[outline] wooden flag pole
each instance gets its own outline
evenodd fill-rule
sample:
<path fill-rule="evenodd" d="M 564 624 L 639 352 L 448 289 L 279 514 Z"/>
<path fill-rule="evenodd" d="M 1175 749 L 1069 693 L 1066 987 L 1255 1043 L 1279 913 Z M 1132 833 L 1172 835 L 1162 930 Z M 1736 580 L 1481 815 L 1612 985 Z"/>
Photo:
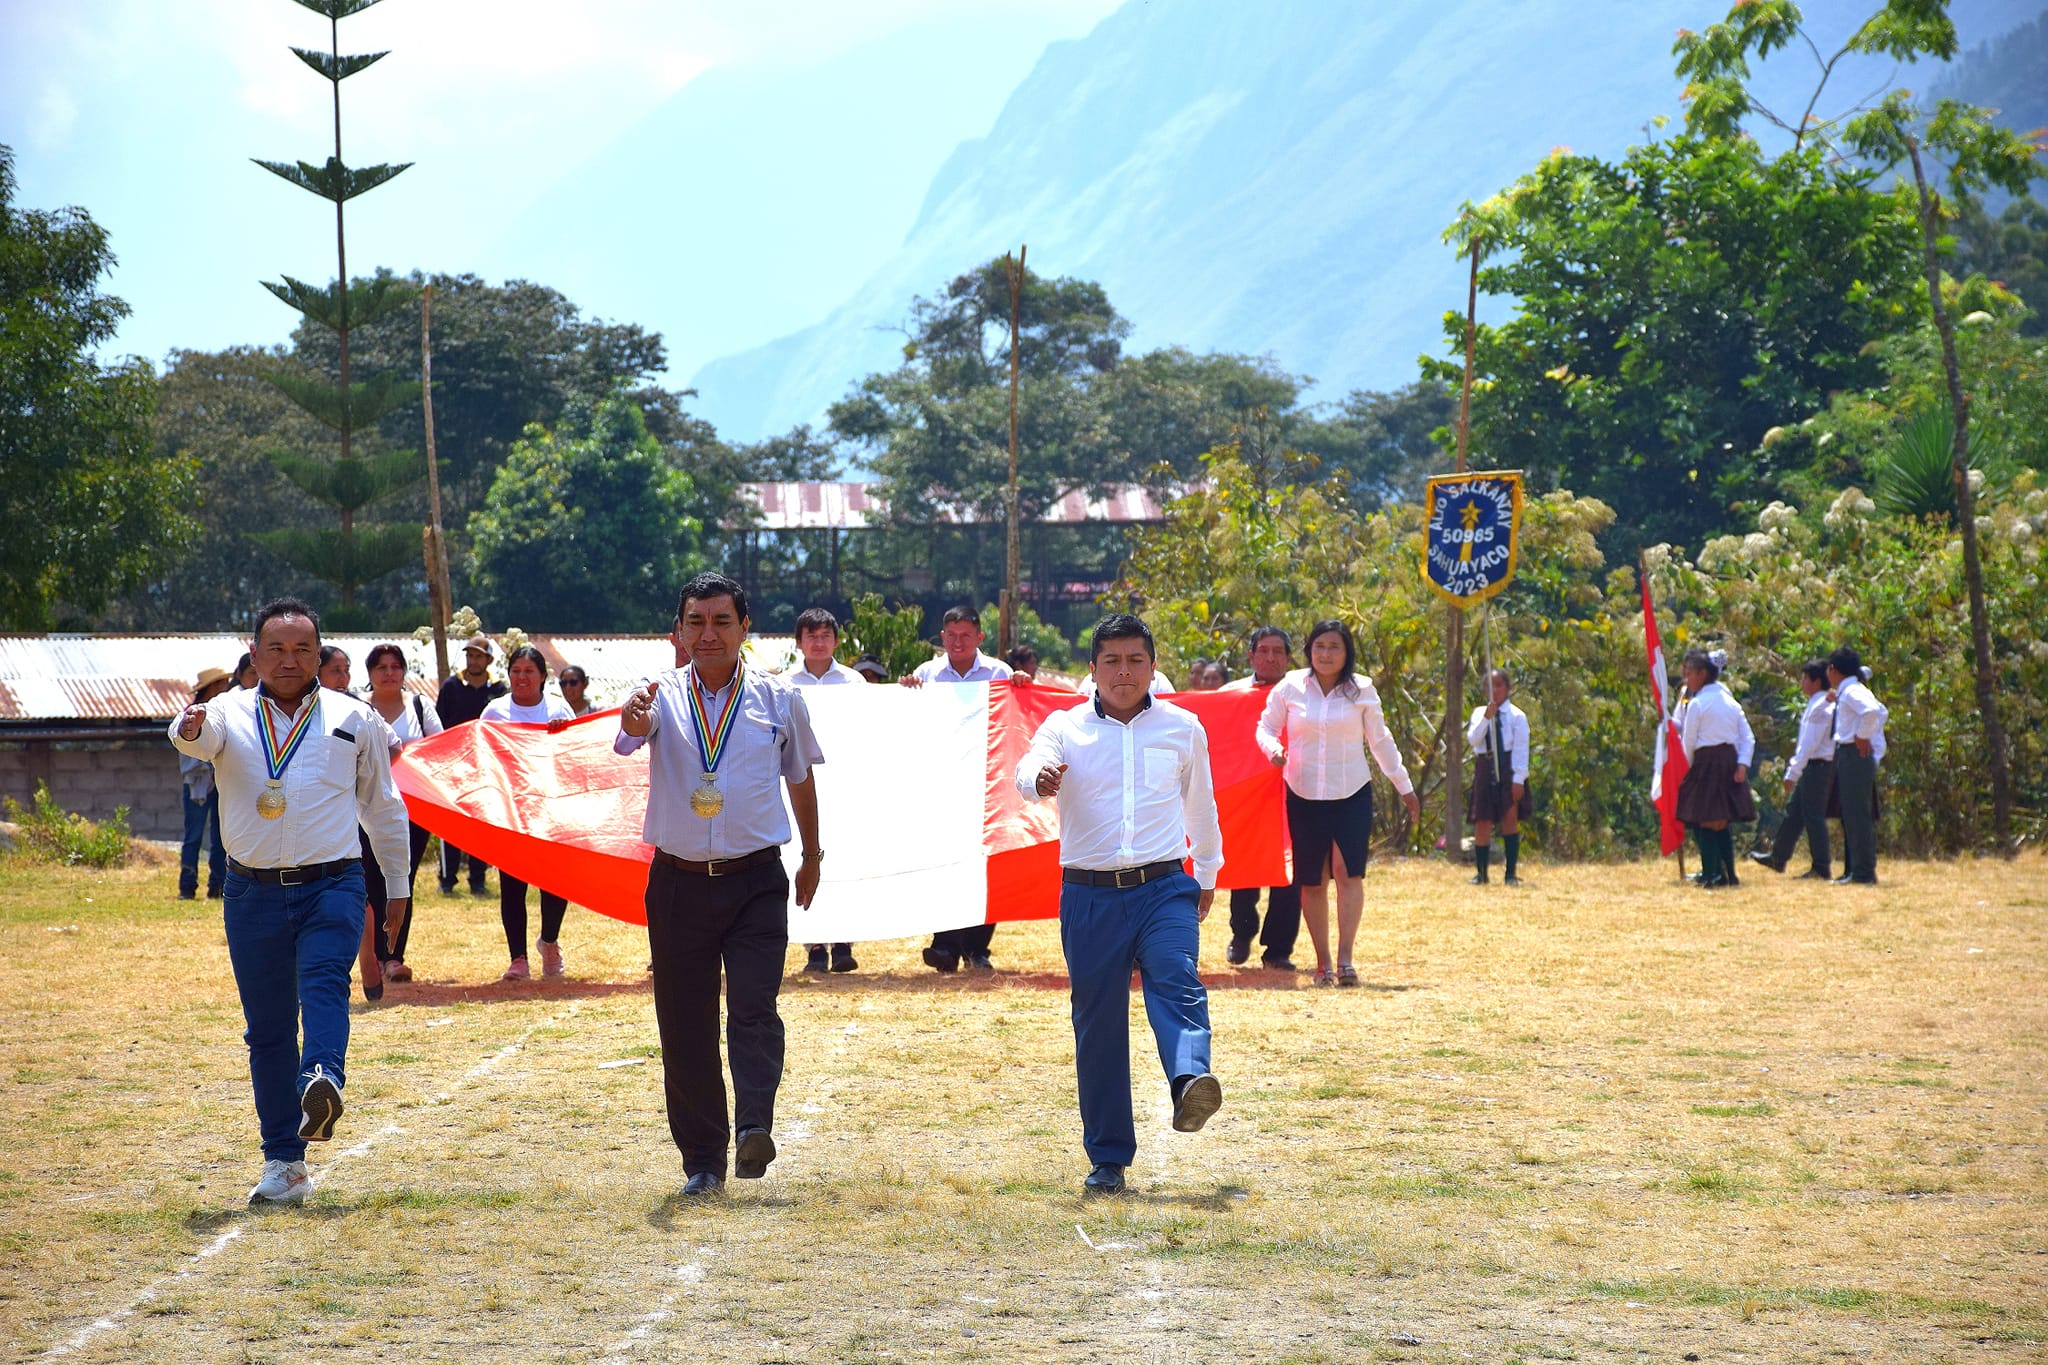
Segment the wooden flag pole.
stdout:
<path fill-rule="evenodd" d="M 1464 671 L 1463 642 L 1464 611 L 1457 604 L 1449 605 L 1445 638 L 1447 669 L 1444 729 L 1447 761 L 1445 776 L 1444 843 L 1446 859 L 1456 862 L 1461 858 L 1464 809 L 1462 785 L 1462 763 Z M 1465 340 L 1465 360 L 1457 427 L 1456 472 L 1463 473 L 1468 469 L 1470 403 L 1474 379 L 1476 327 L 1476 287 L 1480 249 L 1476 236 L 1471 248 Z"/>
<path fill-rule="evenodd" d="M 1021 244 L 1014 260 L 1007 263 L 1010 292 L 1010 337 L 1008 415 L 1008 477 L 1005 495 L 1006 547 L 1005 582 L 1000 604 L 998 642 L 999 652 L 1005 656 L 1016 645 L 1015 614 L 1020 587 L 1020 530 L 1018 522 L 1018 479 L 1019 475 L 1018 414 L 1021 292 L 1024 278 L 1027 246 Z"/>

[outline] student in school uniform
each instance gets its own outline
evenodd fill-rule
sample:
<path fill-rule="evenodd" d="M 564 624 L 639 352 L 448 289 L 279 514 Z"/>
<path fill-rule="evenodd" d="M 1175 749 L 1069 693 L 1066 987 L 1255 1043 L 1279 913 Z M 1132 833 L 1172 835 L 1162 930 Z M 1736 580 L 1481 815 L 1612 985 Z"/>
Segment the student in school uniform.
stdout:
<path fill-rule="evenodd" d="M 1783 777 L 1787 809 L 1769 850 L 1752 849 L 1749 859 L 1782 875 L 1804 832 L 1812 865 L 1800 878 L 1829 880 L 1831 857 L 1827 821 L 1829 798 L 1834 786 L 1833 751 L 1834 706 L 1829 697 L 1826 661 L 1814 658 L 1803 665 L 1799 682 L 1805 701 L 1794 752 Z"/>
<path fill-rule="evenodd" d="M 1843 831 L 1845 873 L 1832 884 L 1876 884 L 1875 828 L 1879 807 L 1876 791 L 1877 768 L 1886 750 L 1884 730 L 1889 711 L 1867 687 L 1869 673 L 1855 649 L 1844 645 L 1828 656 L 1828 678 L 1834 693 L 1834 753 L 1835 789 Z"/>
<path fill-rule="evenodd" d="M 1483 885 L 1489 881 L 1492 836 L 1497 823 L 1502 836 L 1504 884 L 1518 885 L 1517 869 L 1520 839 L 1519 823 L 1533 811 L 1527 785 L 1530 745 L 1528 716 L 1508 699 L 1513 685 L 1507 669 L 1494 669 L 1489 678 L 1490 703 L 1474 709 L 1466 736 L 1475 760 L 1467 802 L 1467 816 L 1474 829 L 1476 871 L 1471 883 Z"/>
<path fill-rule="evenodd" d="M 1681 732 L 1688 769 L 1679 789 L 1677 812 L 1679 820 L 1692 828 L 1702 856 L 1702 887 L 1714 888 L 1738 885 L 1730 824 L 1754 822 L 1757 815 L 1747 777 L 1754 750 L 1754 734 L 1741 706 L 1720 680 L 1725 654 L 1691 650 L 1682 658 L 1682 671 L 1689 694 Z"/>
<path fill-rule="evenodd" d="M 840 642 L 840 625 L 831 610 L 813 606 L 798 614 L 794 631 L 800 657 L 797 666 L 782 675 L 787 682 L 800 687 L 865 684 L 865 676 L 834 658 Z M 806 944 L 807 958 L 804 972 L 817 974 L 854 972 L 858 966 L 849 941 L 828 945 L 821 943 Z"/>

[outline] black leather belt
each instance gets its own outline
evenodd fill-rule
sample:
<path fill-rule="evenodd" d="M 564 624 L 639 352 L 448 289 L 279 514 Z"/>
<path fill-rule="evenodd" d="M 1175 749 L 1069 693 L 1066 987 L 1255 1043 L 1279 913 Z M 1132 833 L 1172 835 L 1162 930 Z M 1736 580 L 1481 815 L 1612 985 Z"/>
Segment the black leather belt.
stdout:
<path fill-rule="evenodd" d="M 1166 860 L 1137 867 L 1108 870 L 1094 870 L 1068 867 L 1062 868 L 1062 880 L 1067 883 L 1124 889 L 1140 886 L 1158 878 L 1184 871 L 1183 863 L 1176 860 Z"/>
<path fill-rule="evenodd" d="M 315 864 L 275 868 L 251 868 L 231 858 L 227 860 L 229 869 L 240 876 L 261 883 L 289 886 L 303 885 L 359 867 L 362 859 L 356 857 Z"/>
<path fill-rule="evenodd" d="M 717 877 L 730 875 L 768 863 L 781 863 L 781 850 L 774 845 L 750 853 L 731 858 L 698 861 L 681 858 L 660 849 L 655 850 L 654 861 L 670 866 L 694 875 Z"/>

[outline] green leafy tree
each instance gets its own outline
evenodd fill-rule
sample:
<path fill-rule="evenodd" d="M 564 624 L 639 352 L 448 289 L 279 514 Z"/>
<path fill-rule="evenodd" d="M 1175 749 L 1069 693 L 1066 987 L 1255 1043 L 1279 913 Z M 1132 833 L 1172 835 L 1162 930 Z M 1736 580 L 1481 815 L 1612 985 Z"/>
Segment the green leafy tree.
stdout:
<path fill-rule="evenodd" d="M 2048 206 L 2028 197 L 2008 204 L 1995 219 L 1989 215 L 1982 202 L 1974 198 L 1956 203 L 1954 224 L 1958 264 L 1995 282 L 2023 300 L 2028 312 L 2019 329 L 2027 337 L 2048 337 Z M 2048 29 L 2048 16 L 2044 16 L 2043 26 Z"/>
<path fill-rule="evenodd" d="M 253 533 L 252 538 L 291 564 L 339 588 L 340 608 L 330 614 L 335 625 L 367 625 L 356 605 L 357 588 L 399 568 L 420 552 L 418 526 L 358 524 L 364 508 L 424 478 L 424 464 L 414 451 L 359 449 L 378 421 L 419 399 L 419 385 L 388 370 L 356 373 L 350 361 L 351 329 L 410 308 L 412 292 L 387 276 L 352 282 L 346 264 L 345 203 L 399 175 L 411 163 L 353 168 L 342 161 L 341 82 L 373 65 L 387 53 L 341 55 L 338 49 L 338 21 L 370 7 L 379 0 L 295 0 L 330 21 L 330 49 L 325 52 L 294 47 L 292 52 L 333 87 L 334 151 L 324 164 L 257 160 L 258 165 L 334 206 L 337 259 L 336 282 L 325 289 L 288 276 L 265 285 L 276 297 L 337 338 L 334 375 L 301 367 L 282 368 L 268 377 L 295 404 L 337 434 L 339 450 L 332 457 L 306 449 L 276 451 L 272 465 L 309 498 L 338 512 L 339 530 L 275 529 Z"/>
<path fill-rule="evenodd" d="M 40 630 L 95 614 L 112 598 L 162 570 L 197 529 L 184 511 L 193 479 L 190 459 L 159 456 L 148 431 L 157 387 L 149 367 L 139 360 L 107 367 L 94 360 L 94 348 L 111 340 L 128 307 L 119 299 L 99 292 L 99 278 L 114 264 L 106 233 L 83 210 L 43 211 L 16 208 L 13 151 L 0 144 L 0 528 L 0 629 Z"/>
<path fill-rule="evenodd" d="M 1457 406 L 1456 391 L 1441 379 L 1421 379 L 1394 391 L 1357 390 L 1347 396 L 1334 417 L 1296 425 L 1288 437 L 1303 450 L 1317 455 L 1323 469 L 1344 478 L 1351 501 L 1367 509 L 1394 502 L 1417 502 L 1428 477 L 1448 467 L 1447 452 L 1437 438 L 1454 421 Z"/>
<path fill-rule="evenodd" d="M 519 620 L 534 630 L 641 631 L 673 617 L 675 589 L 703 563 L 698 552 L 701 528 L 691 515 L 692 481 L 650 434 L 639 407 L 622 394 L 595 401 L 574 401 L 556 428 L 529 427 L 501 465 L 483 506 L 469 521 L 479 592 L 491 618 Z"/>
<path fill-rule="evenodd" d="M 932 657 L 932 646 L 923 638 L 920 627 L 924 614 L 922 606 L 910 603 L 891 610 L 879 594 L 868 593 L 855 600 L 851 617 L 844 628 L 837 657 L 841 662 L 852 663 L 871 652 L 893 678 L 900 678 Z"/>
<path fill-rule="evenodd" d="M 1076 653 L 1073 644 L 1054 626 L 1044 621 L 1028 603 L 1020 602 L 1017 606 L 1013 622 L 1017 644 L 1032 647 L 1044 667 L 1065 671 L 1076 663 Z M 979 614 L 979 623 L 988 640 L 984 647 L 990 654 L 995 652 L 995 642 L 998 636 L 999 609 L 993 604 L 982 608 Z"/>

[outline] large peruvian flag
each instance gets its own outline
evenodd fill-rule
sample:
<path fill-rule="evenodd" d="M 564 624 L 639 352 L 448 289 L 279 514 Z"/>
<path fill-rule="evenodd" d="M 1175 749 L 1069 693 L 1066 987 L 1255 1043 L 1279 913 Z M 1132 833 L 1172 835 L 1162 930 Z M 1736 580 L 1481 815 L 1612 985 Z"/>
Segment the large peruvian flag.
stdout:
<path fill-rule="evenodd" d="M 826 761 L 814 769 L 826 859 L 812 910 L 791 909 L 790 938 L 805 942 L 866 941 L 998 921 L 1053 917 L 1058 904 L 1057 812 L 1053 803 L 1027 803 L 1012 785 L 1015 767 L 1044 717 L 1083 701 L 1065 689 L 1027 684 L 967 683 L 907 688 L 851 685 L 809 688 L 804 693 Z M 615 710 L 590 714 L 551 736 L 543 726 L 477 722 L 408 746 L 393 768 L 414 821 L 512 875 L 614 918 L 643 924 L 645 884 L 652 851 L 640 838 L 648 786 L 648 750 L 620 758 L 611 751 L 620 720 Z M 1266 887 L 1286 881 L 1282 778 L 1253 740 L 1264 692 L 1183 693 L 1170 699 L 1199 716 L 1207 733 L 1226 858 L 1219 887 Z M 784 853 L 793 875 L 799 850 L 793 840 Z"/>
<path fill-rule="evenodd" d="M 1653 752 L 1652 801 L 1660 815 L 1660 849 L 1667 857 L 1683 846 L 1685 829 L 1677 817 L 1678 790 L 1689 768 L 1678 723 L 1671 714 L 1667 667 L 1652 604 L 1647 572 L 1640 574 L 1650 681 L 1659 716 L 1659 735 Z"/>

